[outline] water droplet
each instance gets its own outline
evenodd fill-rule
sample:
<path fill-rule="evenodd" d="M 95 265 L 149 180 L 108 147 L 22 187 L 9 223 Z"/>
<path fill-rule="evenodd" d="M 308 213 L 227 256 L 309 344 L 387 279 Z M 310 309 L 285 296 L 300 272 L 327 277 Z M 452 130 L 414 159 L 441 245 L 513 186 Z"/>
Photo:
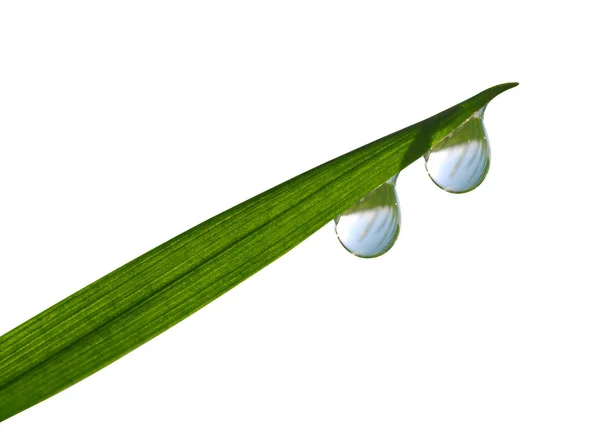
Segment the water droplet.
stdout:
<path fill-rule="evenodd" d="M 368 194 L 351 207 L 335 218 L 335 228 L 339 241 L 350 253 L 363 258 L 371 258 L 379 256 L 387 252 L 394 244 L 399 234 L 401 218 L 395 186 L 398 174 Z"/>
<path fill-rule="evenodd" d="M 446 191 L 453 193 L 464 193 L 473 190 L 483 182 L 489 170 L 491 152 L 487 135 L 483 121 L 484 107 L 470 118 L 452 133 L 437 144 L 424 156 L 428 173 L 435 184 Z"/>

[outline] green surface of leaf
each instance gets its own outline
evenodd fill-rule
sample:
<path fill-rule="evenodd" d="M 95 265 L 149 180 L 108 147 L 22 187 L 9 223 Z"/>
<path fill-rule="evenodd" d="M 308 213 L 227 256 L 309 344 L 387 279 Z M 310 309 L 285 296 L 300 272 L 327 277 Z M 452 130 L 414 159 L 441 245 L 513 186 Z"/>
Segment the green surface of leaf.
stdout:
<path fill-rule="evenodd" d="M 508 83 L 493 87 L 433 117 L 382 138 L 310 170 L 248 200 L 200 224 L 139 257 L 77 292 L 0 337 L 0 422 L 55 394 L 106 366 L 195 312 L 287 252 L 379 185 L 425 154 L 427 150 L 449 134 L 497 95 L 518 84 Z"/>

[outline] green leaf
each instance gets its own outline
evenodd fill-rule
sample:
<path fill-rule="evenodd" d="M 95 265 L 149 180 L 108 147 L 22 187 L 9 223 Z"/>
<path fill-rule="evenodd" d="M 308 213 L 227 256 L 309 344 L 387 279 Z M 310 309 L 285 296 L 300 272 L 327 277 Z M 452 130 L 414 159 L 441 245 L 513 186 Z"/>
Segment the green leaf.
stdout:
<path fill-rule="evenodd" d="M 284 254 L 372 190 L 417 159 L 497 95 L 518 84 L 510 83 L 496 86 L 426 120 L 389 135 L 301 174 L 202 223 L 150 251 L 84 288 L 0 337 L 0 422 L 53 395 L 99 370 L 184 319 Z"/>

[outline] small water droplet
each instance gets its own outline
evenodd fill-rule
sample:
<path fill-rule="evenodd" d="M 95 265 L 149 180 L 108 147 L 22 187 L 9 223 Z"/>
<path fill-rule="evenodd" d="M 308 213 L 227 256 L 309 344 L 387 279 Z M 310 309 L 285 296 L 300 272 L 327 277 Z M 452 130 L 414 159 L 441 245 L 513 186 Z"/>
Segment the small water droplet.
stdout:
<path fill-rule="evenodd" d="M 451 193 L 464 193 L 473 190 L 483 182 L 489 170 L 491 153 L 487 135 L 483 121 L 484 107 L 470 118 L 452 133 L 437 144 L 424 156 L 428 173 L 433 182 L 441 188 Z"/>
<path fill-rule="evenodd" d="M 398 174 L 368 194 L 351 207 L 335 218 L 335 228 L 339 241 L 350 253 L 363 258 L 371 258 L 379 256 L 387 252 L 394 244 L 399 234 L 401 218 L 395 186 Z"/>

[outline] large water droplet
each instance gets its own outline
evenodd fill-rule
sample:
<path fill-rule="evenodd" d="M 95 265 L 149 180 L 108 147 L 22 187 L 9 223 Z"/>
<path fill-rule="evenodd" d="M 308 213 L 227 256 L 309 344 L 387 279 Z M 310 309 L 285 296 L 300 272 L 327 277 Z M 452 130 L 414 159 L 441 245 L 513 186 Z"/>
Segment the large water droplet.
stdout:
<path fill-rule="evenodd" d="M 395 187 L 397 175 L 395 176 L 368 194 L 351 207 L 335 218 L 335 228 L 338 238 L 343 246 L 351 253 L 362 258 L 371 258 L 379 256 L 387 252 L 394 244 L 399 234 L 401 218 Z"/>
<path fill-rule="evenodd" d="M 483 121 L 484 108 L 482 108 L 451 134 L 438 143 L 425 155 L 426 167 L 430 177 L 437 186 L 451 193 L 464 193 L 473 190 L 483 182 L 489 170 L 491 152 L 487 135 Z"/>

